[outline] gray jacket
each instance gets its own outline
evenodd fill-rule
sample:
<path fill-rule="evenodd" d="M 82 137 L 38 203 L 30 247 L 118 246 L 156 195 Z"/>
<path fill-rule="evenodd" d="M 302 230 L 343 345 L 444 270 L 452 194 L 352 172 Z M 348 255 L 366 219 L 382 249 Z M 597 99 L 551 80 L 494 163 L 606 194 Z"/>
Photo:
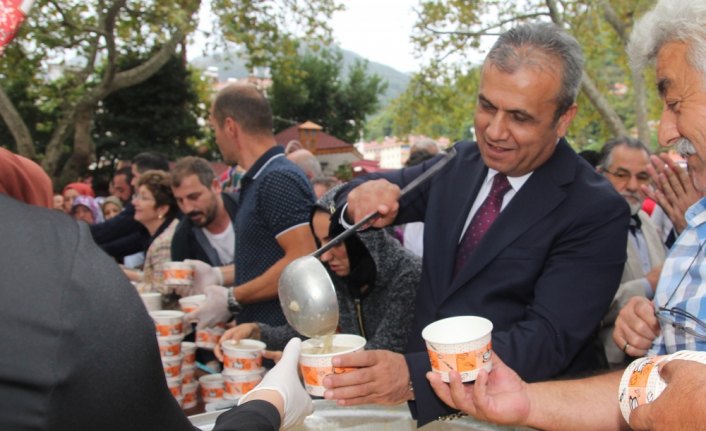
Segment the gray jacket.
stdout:
<path fill-rule="evenodd" d="M 339 277 L 333 277 L 339 303 L 339 332 L 360 335 L 364 333 L 367 340 L 366 349 L 384 349 L 399 352 L 404 351 L 414 312 L 415 295 L 420 282 L 421 272 L 421 259 L 407 250 L 395 239 L 384 230 L 369 230 L 358 234 L 371 255 L 376 265 L 376 277 L 375 284 L 369 294 L 361 299 L 354 299 Z M 260 323 L 261 339 L 267 344 L 268 349 L 281 350 L 289 339 L 295 336 L 301 336 L 288 325 L 274 327 Z"/>

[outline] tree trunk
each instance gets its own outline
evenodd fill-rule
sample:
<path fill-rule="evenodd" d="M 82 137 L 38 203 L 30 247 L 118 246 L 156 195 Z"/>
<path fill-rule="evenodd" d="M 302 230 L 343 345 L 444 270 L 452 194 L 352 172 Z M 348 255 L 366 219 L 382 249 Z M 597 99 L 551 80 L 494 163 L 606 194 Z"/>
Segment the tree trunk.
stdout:
<path fill-rule="evenodd" d="M 651 147 L 651 131 L 648 122 L 647 93 L 643 72 L 633 70 L 632 77 L 634 93 L 634 98 L 637 130 L 639 140 L 649 147 Z"/>
<path fill-rule="evenodd" d="M 12 135 L 15 141 L 17 153 L 32 160 L 36 160 L 36 154 L 31 135 L 29 130 L 2 87 L 0 87 L 0 116 L 4 121 Z"/>
<path fill-rule="evenodd" d="M 87 166 L 91 163 L 94 150 L 91 135 L 93 125 L 93 121 L 96 105 L 94 104 L 86 104 L 78 106 L 76 113 L 74 124 L 74 133 L 73 152 L 63 167 L 60 175 L 58 179 L 58 184 L 62 186 L 78 179 L 80 175 L 84 174 Z"/>
<path fill-rule="evenodd" d="M 595 84 L 585 71 L 584 71 L 581 85 L 582 89 L 594 106 L 598 111 L 608 126 L 614 136 L 627 136 L 628 133 L 622 120 L 597 88 Z"/>

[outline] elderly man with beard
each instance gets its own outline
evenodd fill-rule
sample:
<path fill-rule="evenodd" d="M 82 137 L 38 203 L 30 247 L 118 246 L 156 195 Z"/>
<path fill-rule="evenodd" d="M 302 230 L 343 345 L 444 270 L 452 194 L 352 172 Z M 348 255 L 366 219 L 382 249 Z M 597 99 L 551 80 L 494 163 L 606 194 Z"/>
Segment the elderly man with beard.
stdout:
<path fill-rule="evenodd" d="M 649 61 L 656 61 L 656 81 L 664 104 L 659 130 L 659 143 L 664 146 L 674 146 L 687 160 L 689 172 L 697 190 L 706 192 L 706 3 L 702 0 L 660 0 L 655 7 L 635 24 L 628 49 L 633 67 L 639 70 Z M 622 417 L 618 400 L 622 370 L 585 379 L 557 381 L 528 384 L 495 356 L 491 373 L 481 371 L 474 385 L 462 385 L 458 373 L 452 371 L 449 384 L 443 382 L 438 374 L 431 373 L 427 375 L 437 395 L 446 403 L 478 418 L 492 422 L 528 426 L 540 429 L 603 430 L 627 429 L 628 425 Z M 654 309 L 645 310 L 643 327 L 660 333 L 653 343 L 650 353 L 671 353 L 681 349 L 706 350 L 706 338 L 703 328 L 706 309 L 700 305 L 706 303 L 706 261 L 706 198 L 702 198 L 686 211 L 687 226 L 674 245 L 664 265 L 654 300 Z M 673 360 L 659 366 L 660 375 L 667 383 L 665 390 L 656 399 L 631 411 L 628 424 L 633 430 L 702 430 L 706 421 L 706 412 L 703 401 L 706 397 L 706 365 L 693 361 Z M 638 354 L 633 344 L 637 339 L 635 330 L 617 320 L 614 339 L 631 354 Z"/>
<path fill-rule="evenodd" d="M 233 263 L 235 250 L 235 236 L 233 224 L 237 210 L 237 204 L 234 194 L 222 193 L 220 183 L 209 163 L 202 158 L 189 156 L 178 160 L 172 172 L 172 190 L 184 217 L 176 229 L 171 247 L 172 260 L 179 261 L 190 259 L 206 262 L 211 266 L 225 266 Z"/>
<path fill-rule="evenodd" d="M 606 142 L 601 151 L 601 161 L 598 169 L 627 201 L 631 211 L 631 217 L 628 234 L 627 257 L 620 284 L 608 312 L 602 321 L 600 336 L 605 349 L 606 358 L 612 369 L 625 365 L 626 355 L 613 341 L 612 336 L 615 321 L 618 314 L 627 301 L 634 297 L 652 299 L 654 294 L 666 254 L 666 250 L 657 227 L 653 224 L 649 215 L 641 209 L 645 196 L 641 186 L 650 183 L 650 175 L 648 169 L 650 152 L 638 139 L 627 137 L 619 137 Z"/>

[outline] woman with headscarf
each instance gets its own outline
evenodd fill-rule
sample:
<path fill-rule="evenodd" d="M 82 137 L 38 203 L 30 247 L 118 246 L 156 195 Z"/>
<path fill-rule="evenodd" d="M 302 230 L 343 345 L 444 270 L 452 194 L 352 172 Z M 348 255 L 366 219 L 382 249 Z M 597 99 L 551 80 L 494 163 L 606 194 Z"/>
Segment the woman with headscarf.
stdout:
<path fill-rule="evenodd" d="M 339 302 L 339 329 L 341 333 L 356 334 L 367 338 L 366 349 L 383 349 L 399 352 L 404 350 L 411 326 L 416 292 L 421 276 L 421 260 L 405 248 L 385 230 L 370 229 L 352 236 L 321 255 L 321 259 L 333 280 Z M 281 350 L 289 339 L 299 335 L 288 325 L 274 327 L 260 323 L 244 323 L 226 332 L 221 340 L 249 338 L 258 338 L 265 342 L 270 350 Z M 338 214 L 333 215 L 335 194 L 340 186 L 326 193 L 315 205 L 310 220 L 310 225 L 319 246 L 325 244 L 344 230 L 338 220 Z M 218 347 L 215 354 L 222 355 Z"/>
<path fill-rule="evenodd" d="M 22 156 L 20 156 L 0 147 L 0 192 L 8 195 L 18 200 L 29 204 L 48 208 L 52 208 L 52 184 L 51 180 L 41 167 L 34 162 Z"/>
<path fill-rule="evenodd" d="M 65 212 L 70 214 L 73 207 L 73 203 L 74 199 L 78 196 L 87 196 L 95 199 L 95 194 L 91 186 L 85 183 L 78 182 L 74 182 L 66 185 L 63 190 L 62 194 L 64 198 L 64 208 Z"/>
<path fill-rule="evenodd" d="M 171 261 L 171 244 L 175 229 L 178 223 L 176 216 L 178 212 L 178 207 L 171 189 L 171 181 L 168 173 L 156 170 L 148 170 L 141 175 L 137 185 L 137 190 L 132 202 L 135 208 L 135 220 L 143 224 L 151 236 L 150 243 L 146 252 L 143 270 L 123 269 L 127 276 L 136 286 L 140 293 L 153 292 L 159 292 L 163 294 L 163 302 L 170 307 L 174 306 L 176 300 L 171 291 L 164 283 L 162 272 L 162 267 L 164 263 Z"/>
<path fill-rule="evenodd" d="M 89 196 L 79 195 L 74 198 L 70 213 L 74 219 L 84 221 L 90 225 L 92 224 L 99 223 L 104 221 L 101 209 L 95 199 Z"/>

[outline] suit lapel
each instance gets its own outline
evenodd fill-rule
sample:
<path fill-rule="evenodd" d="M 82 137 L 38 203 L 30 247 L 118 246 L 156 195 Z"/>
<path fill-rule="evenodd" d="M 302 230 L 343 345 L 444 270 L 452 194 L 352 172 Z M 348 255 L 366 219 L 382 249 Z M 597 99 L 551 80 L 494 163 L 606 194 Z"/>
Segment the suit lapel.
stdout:
<path fill-rule="evenodd" d="M 444 295 L 451 283 L 457 245 L 469 212 L 472 206 L 488 170 L 479 153 L 475 152 L 467 155 L 452 166 L 448 174 L 449 178 L 463 179 L 459 182 L 444 183 L 440 188 L 439 199 L 431 204 L 432 211 L 438 211 L 443 207 L 442 214 L 437 214 L 432 218 L 440 225 L 435 229 L 425 229 L 425 235 L 435 232 L 435 238 L 425 238 L 425 249 L 431 252 L 424 255 L 424 259 L 430 261 L 424 265 L 430 272 L 430 276 L 437 288 L 433 289 L 433 296 L 437 301 Z"/>
<path fill-rule="evenodd" d="M 566 195 L 562 188 L 563 185 L 573 181 L 576 167 L 575 154 L 571 148 L 562 140 L 557 146 L 553 156 L 542 166 L 536 170 L 507 206 L 500 214 L 482 240 L 466 265 L 451 282 L 450 288 L 445 291 L 441 301 L 445 299 L 466 283 L 492 262 L 498 255 L 527 230 L 551 213 L 565 199 Z"/>

